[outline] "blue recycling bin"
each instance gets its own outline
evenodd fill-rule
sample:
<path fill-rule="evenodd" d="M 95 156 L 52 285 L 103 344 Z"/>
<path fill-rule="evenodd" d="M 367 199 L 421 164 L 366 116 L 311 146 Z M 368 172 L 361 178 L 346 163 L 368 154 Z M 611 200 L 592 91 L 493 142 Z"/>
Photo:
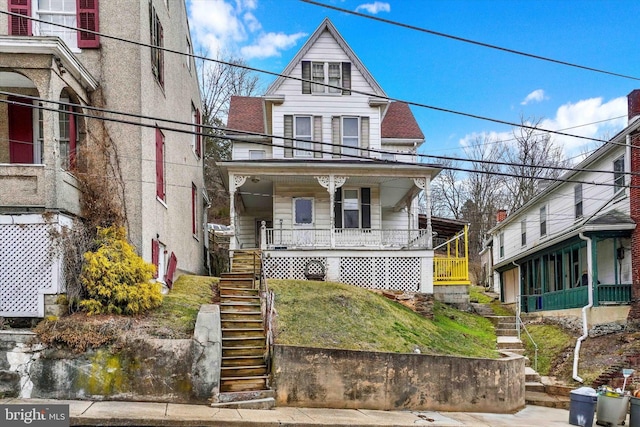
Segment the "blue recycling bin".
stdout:
<path fill-rule="evenodd" d="M 570 396 L 569 424 L 582 427 L 592 427 L 598 397 L 594 389 L 587 387 L 583 387 L 576 390 L 571 391 Z"/>

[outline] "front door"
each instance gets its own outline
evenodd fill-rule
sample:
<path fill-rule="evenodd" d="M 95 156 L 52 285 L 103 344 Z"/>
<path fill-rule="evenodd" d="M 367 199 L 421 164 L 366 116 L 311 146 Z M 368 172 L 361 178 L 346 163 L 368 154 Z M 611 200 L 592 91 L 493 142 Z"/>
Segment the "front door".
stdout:
<path fill-rule="evenodd" d="M 13 104 L 9 103 L 8 108 L 8 114 L 10 149 L 10 163 L 16 163 L 33 164 L 34 160 L 33 122 L 32 108 L 27 106 Z M 13 97 L 9 100 L 23 103 L 27 103 L 30 101 Z"/>

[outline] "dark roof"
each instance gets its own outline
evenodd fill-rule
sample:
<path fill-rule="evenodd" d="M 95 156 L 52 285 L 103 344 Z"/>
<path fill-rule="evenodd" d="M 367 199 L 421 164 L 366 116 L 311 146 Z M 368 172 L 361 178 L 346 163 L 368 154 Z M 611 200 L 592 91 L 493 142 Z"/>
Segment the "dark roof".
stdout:
<path fill-rule="evenodd" d="M 408 104 L 401 102 L 392 102 L 389 106 L 382 122 L 381 132 L 383 138 L 406 139 L 424 139 L 424 135 L 414 117 Z"/>
<path fill-rule="evenodd" d="M 262 98 L 258 97 L 232 96 L 230 102 L 227 124 L 227 129 L 232 129 L 260 133 L 265 133 L 264 118 L 264 104 Z"/>
<path fill-rule="evenodd" d="M 432 231 L 436 233 L 438 237 L 445 238 L 451 238 L 464 229 L 468 222 L 454 219 L 432 216 L 431 219 Z M 426 215 L 422 214 L 419 214 L 419 229 L 426 229 L 427 219 Z"/>
<path fill-rule="evenodd" d="M 635 224 L 635 222 L 631 219 L 629 215 L 623 213 L 617 210 L 611 210 L 611 211 L 593 218 L 586 222 L 590 225 L 607 225 L 630 224 Z"/>

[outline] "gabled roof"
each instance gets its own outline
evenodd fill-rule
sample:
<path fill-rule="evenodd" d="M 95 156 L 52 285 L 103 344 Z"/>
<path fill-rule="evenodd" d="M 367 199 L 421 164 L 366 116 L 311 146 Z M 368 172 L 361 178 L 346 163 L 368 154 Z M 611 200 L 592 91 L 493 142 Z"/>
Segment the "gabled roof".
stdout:
<path fill-rule="evenodd" d="M 376 96 L 386 97 L 386 94 L 360 60 L 355 53 L 346 42 L 329 19 L 325 18 L 318 28 L 313 33 L 287 66 L 281 74 L 268 88 L 266 94 L 271 95 L 275 94 L 279 87 L 285 80 L 285 76 L 290 76 L 294 69 L 321 35 L 324 31 L 328 31 L 333 37 L 349 58 L 354 67 L 359 71 L 372 88 Z"/>
<path fill-rule="evenodd" d="M 259 97 L 233 96 L 231 98 L 227 123 L 228 133 L 234 130 L 259 133 L 263 134 L 266 133 L 265 126 L 265 115 L 263 98 Z M 391 102 L 382 123 L 382 137 L 392 139 L 407 139 L 424 140 L 424 136 L 417 123 L 407 103 Z"/>
<path fill-rule="evenodd" d="M 413 139 L 423 141 L 424 136 L 408 104 L 401 102 L 391 102 L 387 110 L 381 125 L 381 138 L 404 139 Z"/>
<path fill-rule="evenodd" d="M 237 130 L 261 133 L 265 133 L 264 108 L 264 103 L 262 98 L 258 97 L 236 96 L 232 96 L 230 102 L 227 124 L 227 128 L 231 130 Z"/>

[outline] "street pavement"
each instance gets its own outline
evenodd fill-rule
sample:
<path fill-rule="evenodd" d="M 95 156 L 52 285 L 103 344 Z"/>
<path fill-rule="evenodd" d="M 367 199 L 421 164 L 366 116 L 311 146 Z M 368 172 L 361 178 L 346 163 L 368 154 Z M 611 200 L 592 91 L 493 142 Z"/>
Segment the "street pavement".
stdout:
<path fill-rule="evenodd" d="M 461 427 L 465 426 L 516 427 L 534 426 L 540 427 L 569 426 L 569 410 L 529 405 L 514 414 L 415 411 L 393 411 L 283 407 L 276 407 L 270 410 L 212 408 L 207 405 L 199 405 L 164 403 L 108 401 L 80 401 L 0 398 L 0 404 L 69 404 L 71 426 L 219 426 L 267 427 L 276 426 L 378 426 L 400 427 L 407 426 Z"/>

